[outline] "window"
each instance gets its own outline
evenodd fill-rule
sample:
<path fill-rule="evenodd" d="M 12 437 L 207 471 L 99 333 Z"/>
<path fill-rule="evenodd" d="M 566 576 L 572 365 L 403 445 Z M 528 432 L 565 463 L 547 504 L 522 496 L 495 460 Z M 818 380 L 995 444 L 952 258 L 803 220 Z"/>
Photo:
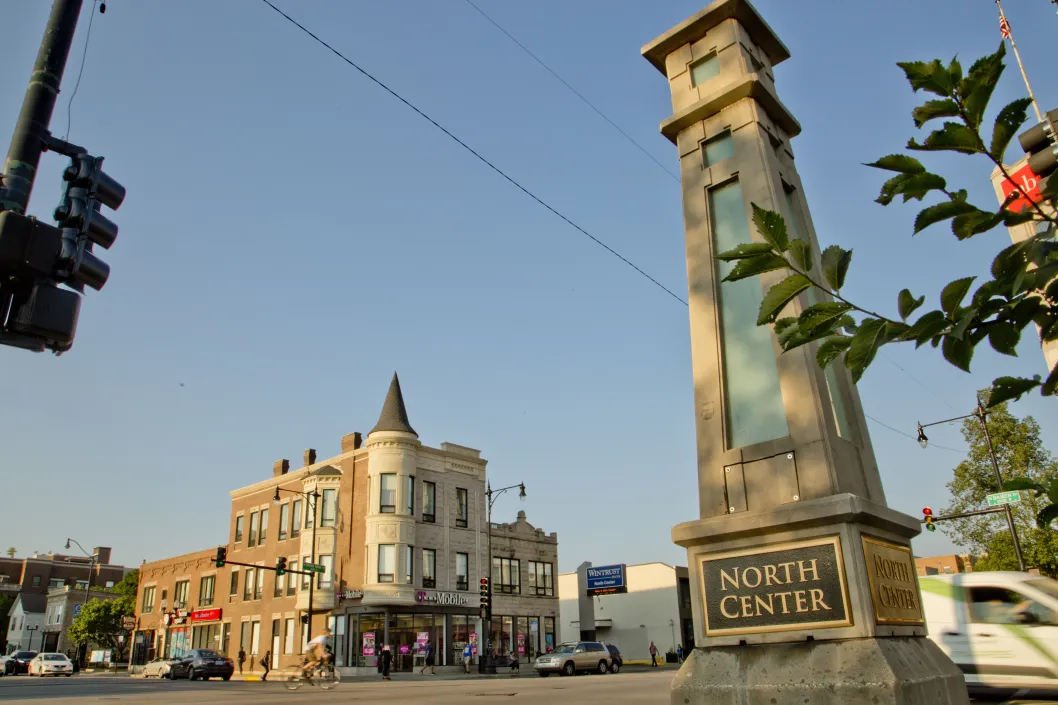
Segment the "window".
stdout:
<path fill-rule="evenodd" d="M 243 540 L 244 528 L 244 515 L 240 515 L 236 517 L 235 524 L 235 531 L 234 542 L 239 543 Z"/>
<path fill-rule="evenodd" d="M 229 654 L 229 649 L 231 633 L 231 622 L 226 622 L 222 624 L 220 649 L 222 654 Z"/>
<path fill-rule="evenodd" d="M 698 86 L 719 75 L 720 71 L 720 63 L 716 52 L 712 52 L 690 65 L 691 80 L 693 86 Z"/>
<path fill-rule="evenodd" d="M 258 544 L 263 545 L 266 539 L 268 522 L 268 515 L 269 513 L 267 509 L 262 509 L 260 513 L 260 527 L 258 539 Z"/>
<path fill-rule="evenodd" d="M 436 588 L 436 551 L 433 549 L 424 549 L 422 551 L 422 584 L 423 588 Z"/>
<path fill-rule="evenodd" d="M 414 515 L 414 476 L 406 476 L 404 479 L 404 512 L 410 515 Z"/>
<path fill-rule="evenodd" d="M 436 490 L 436 486 L 434 482 L 424 482 L 422 483 L 423 503 L 423 511 L 422 522 L 434 523 L 436 519 L 436 509 L 435 504 Z"/>
<path fill-rule="evenodd" d="M 518 559 L 494 557 L 493 559 L 492 580 L 494 592 L 498 592 L 515 594 L 520 593 L 520 563 Z"/>
<path fill-rule="evenodd" d="M 296 594 L 297 581 L 295 575 L 289 575 L 287 578 L 287 595 L 292 596 Z M 288 565 L 297 568 L 298 564 L 298 558 L 296 555 L 288 557 Z"/>
<path fill-rule="evenodd" d="M 111 580 L 106 580 L 104 588 L 108 590 L 114 587 L 115 583 L 115 582 Z"/>
<path fill-rule="evenodd" d="M 280 509 L 278 529 L 278 540 L 282 540 L 286 539 L 288 534 L 289 514 L 289 502 L 281 505 Z"/>
<path fill-rule="evenodd" d="M 263 596 L 263 590 L 264 576 L 266 571 L 262 568 L 255 568 L 256 580 L 254 590 L 254 600 L 261 600 Z"/>
<path fill-rule="evenodd" d="M 378 545 L 378 568 L 377 583 L 390 583 L 394 582 L 395 564 L 395 545 Z"/>
<path fill-rule="evenodd" d="M 775 356 L 772 331 L 769 326 L 758 327 L 755 320 L 763 298 L 761 284 L 754 278 L 720 284 L 721 343 L 724 354 L 724 385 L 728 406 L 727 443 L 729 448 L 743 447 L 788 436 L 788 429 Z M 709 209 L 716 250 L 725 251 L 752 242 L 747 214 L 740 183 L 735 180 L 709 191 Z M 717 262 L 720 278 L 729 274 L 735 263 Z"/>
<path fill-rule="evenodd" d="M 412 546 L 405 546 L 404 553 L 404 582 L 409 585 L 413 584 L 413 558 L 414 552 Z"/>
<path fill-rule="evenodd" d="M 66 582 L 61 578 L 50 578 L 49 581 L 49 588 L 64 587 Z"/>
<path fill-rule="evenodd" d="M 255 581 L 255 569 L 249 566 L 245 571 L 243 594 L 243 600 L 252 600 Z"/>
<path fill-rule="evenodd" d="M 88 589 L 89 585 L 89 581 L 86 579 L 76 579 L 75 589 L 80 590 L 84 590 Z"/>
<path fill-rule="evenodd" d="M 259 514 L 255 511 L 250 513 L 248 544 L 248 547 L 252 547 L 256 546 L 257 540 L 257 535 L 259 527 Z"/>
<path fill-rule="evenodd" d="M 318 575 L 317 587 L 322 589 L 331 587 L 333 583 L 334 559 L 334 555 L 321 555 L 318 559 L 319 564 L 323 566 L 324 572 Z"/>
<path fill-rule="evenodd" d="M 468 491 L 464 488 L 456 488 L 457 498 L 457 507 L 456 528 L 468 528 Z"/>
<path fill-rule="evenodd" d="M 286 575 L 282 575 L 276 574 L 275 577 L 273 598 L 281 598 L 284 593 L 284 588 L 286 579 Z"/>
<path fill-rule="evenodd" d="M 468 571 L 469 562 L 467 553 L 457 553 L 456 570 L 456 576 L 457 584 L 456 589 L 463 591 L 469 590 L 469 569 Z"/>
<path fill-rule="evenodd" d="M 294 618 L 286 618 L 284 625 L 284 642 L 283 653 L 288 654 L 293 654 L 293 650 L 295 631 L 294 622 Z"/>
<path fill-rule="evenodd" d="M 187 607 L 189 599 L 189 580 L 183 580 L 175 583 L 174 588 L 174 609 L 182 609 Z"/>
<path fill-rule="evenodd" d="M 229 593 L 233 601 L 238 593 L 239 573 L 237 569 L 233 568 L 230 575 L 230 589 Z"/>
<path fill-rule="evenodd" d="M 529 580 L 529 587 L 528 594 L 542 596 L 554 596 L 553 575 L 553 565 L 549 563 L 530 561 L 528 562 Z"/>
<path fill-rule="evenodd" d="M 321 526 L 335 526 L 337 514 L 337 489 L 324 489 L 322 492 L 322 507 Z"/>
<path fill-rule="evenodd" d="M 143 588 L 143 614 L 149 614 L 154 611 L 154 585 L 151 585 L 150 588 Z"/>
<path fill-rule="evenodd" d="M 379 509 L 380 513 L 394 513 L 396 505 L 396 474 L 383 474 L 379 476 L 380 480 L 380 505 Z"/>
<path fill-rule="evenodd" d="M 39 587 L 41 584 L 41 576 L 39 575 L 36 575 L 32 576 L 32 585 L 35 587 Z"/>
<path fill-rule="evenodd" d="M 301 588 L 304 591 L 309 589 L 312 573 L 302 575 Z M 302 556 L 302 568 L 304 571 L 304 564 L 313 562 L 306 556 Z"/>
<path fill-rule="evenodd" d="M 290 529 L 290 534 L 291 538 L 296 538 L 300 536 L 301 514 L 302 500 L 299 499 L 292 502 L 292 511 Z"/>
<path fill-rule="evenodd" d="M 213 605 L 215 588 L 215 576 L 209 575 L 201 578 L 200 583 L 198 604 L 201 606 L 208 606 Z"/>
<path fill-rule="evenodd" d="M 1051 609 L 1020 593 L 1004 588 L 990 586 L 967 588 L 970 595 L 970 610 L 971 620 L 978 623 L 1011 625 L 1018 624 L 1058 625 L 1058 616 Z"/>
<path fill-rule="evenodd" d="M 315 497 L 310 501 L 306 500 L 305 511 L 305 521 L 304 528 L 309 529 L 313 527 L 315 523 L 315 518 L 316 504 L 319 500 Z"/>
<path fill-rule="evenodd" d="M 726 130 L 702 143 L 704 166 L 711 166 L 719 163 L 734 156 L 734 143 L 730 130 Z"/>

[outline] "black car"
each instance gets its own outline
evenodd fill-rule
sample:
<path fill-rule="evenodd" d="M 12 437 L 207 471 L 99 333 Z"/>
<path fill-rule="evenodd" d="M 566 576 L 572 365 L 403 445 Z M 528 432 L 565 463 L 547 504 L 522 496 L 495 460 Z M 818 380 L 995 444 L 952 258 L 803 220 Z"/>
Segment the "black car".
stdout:
<path fill-rule="evenodd" d="M 18 651 L 10 655 L 11 656 L 4 662 L 5 675 L 15 675 L 28 673 L 29 662 L 37 656 L 38 652 L 34 651 Z"/>
<path fill-rule="evenodd" d="M 606 646 L 611 656 L 611 672 L 615 674 L 618 673 L 623 665 L 623 659 L 619 650 L 615 645 L 606 642 Z"/>
<path fill-rule="evenodd" d="M 234 664 L 232 660 L 210 649 L 193 649 L 178 660 L 170 665 L 170 678 L 174 679 L 186 677 L 190 680 L 202 679 L 207 680 L 212 677 L 219 677 L 226 681 L 230 679 L 234 671 Z"/>

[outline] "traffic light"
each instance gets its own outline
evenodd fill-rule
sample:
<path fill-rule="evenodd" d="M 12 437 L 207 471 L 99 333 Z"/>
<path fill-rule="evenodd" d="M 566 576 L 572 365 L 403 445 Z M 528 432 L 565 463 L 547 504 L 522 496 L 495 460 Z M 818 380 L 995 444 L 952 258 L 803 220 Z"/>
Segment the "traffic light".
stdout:
<path fill-rule="evenodd" d="M 276 575 L 279 576 L 284 575 L 287 571 L 287 558 L 283 556 L 277 558 L 275 567 Z"/>
<path fill-rule="evenodd" d="M 217 547 L 216 551 L 216 555 L 214 559 L 214 564 L 218 567 L 224 566 L 226 562 L 226 556 L 227 552 L 226 547 Z"/>
<path fill-rule="evenodd" d="M 1028 165 L 1032 172 L 1042 180 L 1051 174 L 1058 166 L 1058 144 L 1055 140 L 1055 135 L 1051 132 L 1052 126 L 1058 123 L 1058 110 L 1053 110 L 1048 113 L 1044 121 L 1018 136 L 1020 145 L 1029 156 Z"/>
<path fill-rule="evenodd" d="M 62 231 L 62 242 L 55 273 L 59 281 L 81 292 L 85 284 L 99 291 L 109 278 L 110 267 L 93 253 L 93 244 L 109 249 L 118 236 L 118 227 L 100 212 L 102 205 L 114 210 L 119 208 L 126 196 L 126 188 L 102 171 L 103 158 L 82 153 L 74 156 L 62 176 L 66 183 L 62 202 L 55 211 L 54 217 Z"/>
<path fill-rule="evenodd" d="M 931 532 L 936 530 L 934 523 L 933 513 L 931 507 L 926 507 L 923 509 L 924 521 L 926 530 Z"/>
<path fill-rule="evenodd" d="M 486 618 L 489 611 L 489 578 L 485 577 L 480 579 L 480 609 L 482 618 Z"/>

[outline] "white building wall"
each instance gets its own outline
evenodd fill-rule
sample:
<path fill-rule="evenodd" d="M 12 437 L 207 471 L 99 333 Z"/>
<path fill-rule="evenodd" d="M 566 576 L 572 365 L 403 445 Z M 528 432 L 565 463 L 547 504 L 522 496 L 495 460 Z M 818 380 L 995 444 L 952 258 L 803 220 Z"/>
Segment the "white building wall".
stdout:
<path fill-rule="evenodd" d="M 26 650 L 30 648 L 30 641 L 31 635 L 33 640 L 32 648 L 38 651 L 42 643 L 42 633 L 41 629 L 44 623 L 44 613 L 29 613 L 22 611 L 22 601 L 17 599 L 7 616 L 9 628 L 7 636 L 7 649 L 9 653 L 16 650 Z M 31 626 L 34 630 L 30 631 Z"/>
<path fill-rule="evenodd" d="M 626 573 L 628 592 L 624 594 L 603 595 L 595 598 L 596 635 L 599 640 L 613 643 L 620 649 L 625 660 L 650 660 L 649 645 L 652 640 L 659 651 L 659 660 L 666 651 L 675 649 L 680 636 L 679 598 L 675 568 L 662 562 L 627 566 Z M 561 573 L 558 578 L 560 619 L 559 642 L 578 641 L 580 631 L 577 598 L 577 573 Z"/>

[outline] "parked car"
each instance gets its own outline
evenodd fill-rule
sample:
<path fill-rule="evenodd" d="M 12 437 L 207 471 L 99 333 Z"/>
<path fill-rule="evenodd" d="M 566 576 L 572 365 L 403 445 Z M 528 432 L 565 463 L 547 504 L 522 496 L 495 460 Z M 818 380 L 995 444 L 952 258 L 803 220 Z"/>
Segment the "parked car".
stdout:
<path fill-rule="evenodd" d="M 17 675 L 21 673 L 27 673 L 30 661 L 39 654 L 35 651 L 16 651 L 9 656 L 4 664 L 6 675 Z"/>
<path fill-rule="evenodd" d="M 146 665 L 141 675 L 145 678 L 157 677 L 158 678 L 173 678 L 172 666 L 180 661 L 179 659 L 167 658 L 157 658 Z"/>
<path fill-rule="evenodd" d="M 551 653 L 538 656 L 533 665 L 541 677 L 546 677 L 552 673 L 558 673 L 571 676 L 579 672 L 593 671 L 603 675 L 610 671 L 612 666 L 610 652 L 601 642 L 582 641 L 560 644 Z"/>
<path fill-rule="evenodd" d="M 232 659 L 225 657 L 211 649 L 194 649 L 170 665 L 170 678 L 174 679 L 186 677 L 190 680 L 202 679 L 207 680 L 212 677 L 219 677 L 226 681 L 230 679 L 234 671 L 234 664 Z"/>
<path fill-rule="evenodd" d="M 46 652 L 40 653 L 29 662 L 28 671 L 28 676 L 61 676 L 72 677 L 74 668 L 73 664 L 67 656 L 61 653 Z"/>
<path fill-rule="evenodd" d="M 623 658 L 617 646 L 613 644 L 603 642 L 610 654 L 611 660 L 611 664 L 610 668 L 611 672 L 615 674 L 618 673 L 623 665 Z"/>

